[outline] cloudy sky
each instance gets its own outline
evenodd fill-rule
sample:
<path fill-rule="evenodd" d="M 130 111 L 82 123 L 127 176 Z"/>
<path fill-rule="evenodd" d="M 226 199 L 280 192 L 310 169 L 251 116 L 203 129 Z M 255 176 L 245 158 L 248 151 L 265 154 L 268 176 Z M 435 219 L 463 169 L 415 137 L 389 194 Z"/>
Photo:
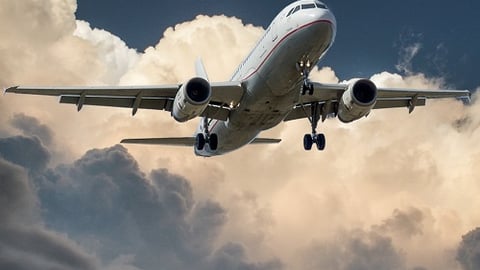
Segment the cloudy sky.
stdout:
<path fill-rule="evenodd" d="M 464 89 L 472 89 L 480 84 L 480 78 L 473 66 L 480 61 L 480 25 L 477 21 L 480 11 L 480 2 L 470 0 L 448 1 L 422 0 L 420 5 L 416 0 L 397 1 L 366 0 L 364 1 L 330 1 L 326 2 L 336 15 L 338 22 L 338 30 L 336 43 L 327 56 L 323 64 L 334 68 L 340 78 L 345 79 L 353 77 L 367 77 L 382 71 L 397 71 L 396 67 L 399 63 L 399 56 L 405 53 L 405 47 L 414 46 L 418 48 L 417 56 L 409 61 L 412 71 L 425 73 L 431 76 L 439 76 L 447 78 L 450 85 Z M 142 0 L 133 4 L 129 1 L 105 0 L 100 1 L 90 0 L 80 0 L 77 14 L 78 18 L 89 21 L 93 26 L 109 30 L 123 39 L 129 46 L 143 51 L 146 47 L 156 45 L 166 28 L 194 18 L 199 14 L 213 15 L 224 14 L 242 19 L 245 24 L 251 24 L 266 28 L 272 19 L 283 7 L 291 2 L 287 0 L 267 1 L 196 1 L 192 0 L 184 1 L 179 5 L 178 1 L 164 1 Z"/>
<path fill-rule="evenodd" d="M 4 95 L 0 100 L 0 269 L 118 269 L 122 270 L 179 269 L 244 269 L 421 270 L 425 269 L 456 270 L 480 269 L 480 172 L 477 165 L 480 161 L 480 105 L 475 98 L 469 107 L 455 100 L 433 102 L 409 115 L 406 109 L 375 111 L 366 119 L 347 125 L 332 119 L 320 126 L 329 140 L 326 152 L 304 153 L 301 138 L 310 129 L 306 120 L 283 124 L 267 133 L 285 139 L 279 146 L 251 146 L 222 157 L 207 159 L 195 157 L 192 149 L 117 145 L 122 137 L 184 136 L 192 133 L 196 123 L 178 124 L 166 113 L 142 110 L 133 118 L 130 110 L 86 107 L 78 114 L 74 106 L 59 105 L 56 98 Z M 0 85 L 99 85 L 167 83 L 184 81 L 193 75 L 193 61 L 200 54 L 213 80 L 227 79 L 285 2 L 194 2 L 124 1 L 26 0 L 18 1 L 0 0 Z M 354 4 L 329 3 L 339 20 L 338 40 L 322 66 L 312 72 L 312 77 L 323 82 L 336 82 L 364 75 L 382 86 L 430 88 L 447 87 L 477 89 L 480 85 L 473 63 L 478 60 L 479 26 L 474 21 L 479 12 L 479 4 L 467 0 L 453 3 L 435 1 L 390 3 L 365 1 Z"/>

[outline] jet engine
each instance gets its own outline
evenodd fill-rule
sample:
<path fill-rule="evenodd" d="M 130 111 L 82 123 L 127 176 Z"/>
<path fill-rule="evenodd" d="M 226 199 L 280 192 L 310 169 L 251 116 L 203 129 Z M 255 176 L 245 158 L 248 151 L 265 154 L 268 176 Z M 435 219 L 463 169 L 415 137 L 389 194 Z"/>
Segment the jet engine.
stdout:
<path fill-rule="evenodd" d="M 201 115 L 207 107 L 211 99 L 211 87 L 208 81 L 199 77 L 195 77 L 197 78 L 190 79 L 187 83 L 183 84 L 177 93 L 173 104 L 172 115 L 175 120 L 179 122 L 185 122 Z"/>
<path fill-rule="evenodd" d="M 338 109 L 338 117 L 341 122 L 348 123 L 357 120 L 364 116 L 367 116 L 375 105 L 377 98 L 377 88 L 375 84 L 371 81 L 367 79 L 359 79 L 349 85 L 347 89 L 343 94 L 340 101 Z"/>

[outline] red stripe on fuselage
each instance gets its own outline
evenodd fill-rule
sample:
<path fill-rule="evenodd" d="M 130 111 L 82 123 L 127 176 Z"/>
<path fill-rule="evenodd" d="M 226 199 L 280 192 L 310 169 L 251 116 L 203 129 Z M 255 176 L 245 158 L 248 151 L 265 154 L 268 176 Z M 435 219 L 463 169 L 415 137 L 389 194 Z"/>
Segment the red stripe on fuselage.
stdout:
<path fill-rule="evenodd" d="M 330 25 L 334 24 L 331 21 L 327 20 L 317 20 L 304 25 L 290 32 L 281 39 L 269 53 L 264 59 L 258 67 L 250 74 L 240 81 L 244 81 L 247 80 L 257 72 L 263 65 L 266 61 L 280 45 L 281 44 L 289 37 L 295 33 L 301 30 L 314 24 L 321 23 L 329 23 Z"/>

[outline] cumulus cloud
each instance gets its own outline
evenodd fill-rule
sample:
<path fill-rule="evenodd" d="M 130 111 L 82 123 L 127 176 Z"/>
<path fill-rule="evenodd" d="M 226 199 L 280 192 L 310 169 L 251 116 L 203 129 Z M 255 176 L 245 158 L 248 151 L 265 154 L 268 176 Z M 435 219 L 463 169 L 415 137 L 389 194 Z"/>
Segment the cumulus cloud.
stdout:
<path fill-rule="evenodd" d="M 38 119 L 28 116 L 24 114 L 20 113 L 14 115 L 12 119 L 10 120 L 10 124 L 14 127 L 18 129 L 26 136 L 35 136 L 39 138 L 47 146 L 52 144 L 53 138 L 53 133 L 45 124 L 41 124 Z"/>
<path fill-rule="evenodd" d="M 461 265 L 463 270 L 471 270 L 480 268 L 480 228 L 471 231 L 467 234 L 462 237 L 462 241 L 460 244 L 457 255 L 457 259 Z"/>
<path fill-rule="evenodd" d="M 357 230 L 352 232 L 347 232 L 338 235 L 336 241 L 328 243 L 314 243 L 306 253 L 305 264 L 304 269 L 321 269 L 344 270 L 351 270 L 355 269 L 362 270 L 398 270 L 405 269 L 405 261 L 400 252 L 395 249 L 390 238 L 378 234 L 374 232 L 368 232 Z"/>
<path fill-rule="evenodd" d="M 0 213 L 2 217 L 0 224 L 0 267 L 3 269 L 80 269 L 89 270 L 98 269 L 95 259 L 84 251 L 76 244 L 60 234 L 44 228 L 39 217 L 40 212 L 38 208 L 36 195 L 30 184 L 26 173 L 23 169 L 8 162 L 0 158 L 0 199 L 2 203 L 0 205 Z"/>
<path fill-rule="evenodd" d="M 208 159 L 195 158 L 191 149 L 131 146 L 127 149 L 115 144 L 123 137 L 190 136 L 195 126 L 194 121 L 185 125 L 175 123 L 167 113 L 143 110 L 133 119 L 128 110 L 86 107 L 79 115 L 74 107 L 56 105 L 57 99 L 8 95 L 0 98 L 0 154 L 5 165 L 0 183 L 23 183 L 24 188 L 4 196 L 6 217 L 2 222 L 12 224 L 0 237 L 0 268 L 19 269 L 79 269 L 156 269 L 161 265 L 174 268 L 227 269 L 308 269 L 322 266 L 334 269 L 456 269 L 475 261 L 475 255 L 457 256 L 457 247 L 463 233 L 478 226 L 480 219 L 476 210 L 480 207 L 477 165 L 480 160 L 479 138 L 480 108 L 476 98 L 469 107 L 453 100 L 433 102 L 409 115 L 406 109 L 373 111 L 368 118 L 346 125 L 330 119 L 319 127 L 327 136 L 327 150 L 323 153 L 304 153 L 301 138 L 310 128 L 306 120 L 288 123 L 268 132 L 264 136 L 281 136 L 284 142 L 277 146 L 252 146 L 223 157 Z M 111 34 L 74 19 L 75 1 L 46 0 L 41 2 L 26 0 L 19 3 L 1 2 L 0 32 L 4 38 L 0 47 L 0 84 L 147 84 L 181 82 L 194 75 L 193 61 L 201 55 L 212 80 L 227 80 L 236 66 L 254 45 L 264 30 L 224 16 L 202 16 L 168 29 L 158 44 L 139 54 Z M 403 71 L 407 76 L 384 72 L 371 77 L 380 86 L 424 88 L 444 87 L 445 80 L 406 72 L 412 69 L 408 65 L 419 46 L 404 51 Z M 19 254 L 34 254 L 42 243 L 67 251 L 61 258 L 45 253 L 34 256 L 27 265 L 19 263 Z M 312 71 L 312 79 L 332 83 L 340 81 L 331 67 Z M 30 246 L 21 246 L 6 235 L 15 227 L 19 228 L 14 236 Z M 476 250 L 464 241 L 463 250 Z M 14 20 L 26 14 L 30 21 Z M 27 228 L 12 225 L 31 224 Z"/>

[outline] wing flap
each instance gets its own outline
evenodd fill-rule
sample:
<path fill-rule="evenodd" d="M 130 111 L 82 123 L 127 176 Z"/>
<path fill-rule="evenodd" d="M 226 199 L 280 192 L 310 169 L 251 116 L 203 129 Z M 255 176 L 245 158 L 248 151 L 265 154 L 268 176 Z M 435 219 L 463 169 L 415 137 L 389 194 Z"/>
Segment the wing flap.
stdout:
<path fill-rule="evenodd" d="M 112 107 L 129 108 L 133 108 L 135 101 L 136 97 L 91 97 L 87 96 L 83 101 L 83 105 L 104 106 Z M 139 105 L 139 108 L 148 109 L 165 110 L 170 111 L 173 103 L 173 99 L 151 98 L 142 98 Z M 60 103 L 69 104 L 79 104 L 80 100 L 80 96 L 60 96 Z"/>
<path fill-rule="evenodd" d="M 387 99 L 383 98 L 378 100 L 377 101 L 373 109 L 397 108 L 409 108 L 412 106 L 411 102 L 412 98 L 391 98 Z M 426 98 L 418 98 L 415 103 L 415 106 L 425 106 L 426 104 Z"/>

